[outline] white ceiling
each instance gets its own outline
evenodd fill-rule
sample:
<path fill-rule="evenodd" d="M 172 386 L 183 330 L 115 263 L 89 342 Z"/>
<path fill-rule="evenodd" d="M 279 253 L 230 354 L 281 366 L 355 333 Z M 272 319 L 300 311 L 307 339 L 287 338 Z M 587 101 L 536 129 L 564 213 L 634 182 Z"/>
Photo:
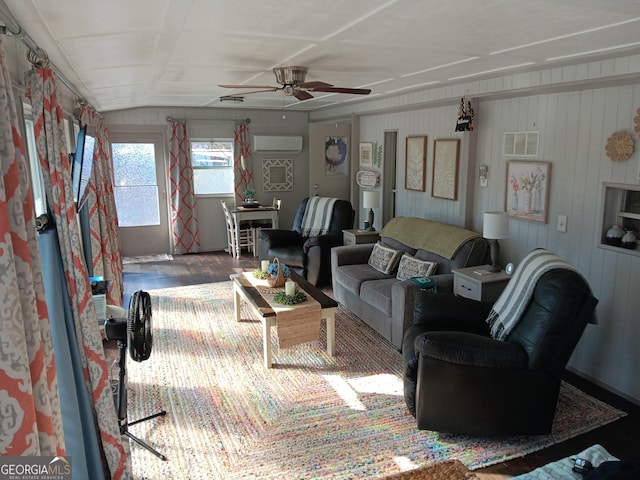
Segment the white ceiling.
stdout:
<path fill-rule="evenodd" d="M 306 81 L 324 81 L 340 87 L 372 88 L 368 98 L 391 95 L 473 79 L 568 63 L 582 62 L 605 55 L 619 56 L 640 51 L 640 0 L 230 0 L 3 0 L 17 21 L 33 41 L 46 51 L 59 72 L 99 111 L 146 106 L 232 107 L 316 109 L 338 102 L 363 101 L 358 95 L 315 93 L 313 99 L 301 102 L 278 91 L 247 95 L 243 104 L 220 103 L 219 96 L 241 94 L 240 90 L 221 89 L 218 84 L 276 85 L 272 67 L 298 64 L 310 68 Z"/>

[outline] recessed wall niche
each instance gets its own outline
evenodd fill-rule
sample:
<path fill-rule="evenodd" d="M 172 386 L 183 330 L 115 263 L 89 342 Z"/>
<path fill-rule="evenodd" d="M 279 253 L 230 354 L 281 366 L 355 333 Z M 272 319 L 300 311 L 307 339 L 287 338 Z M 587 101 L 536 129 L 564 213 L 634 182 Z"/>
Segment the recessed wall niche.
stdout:
<path fill-rule="evenodd" d="M 640 236 L 640 185 L 633 185 L 613 183 L 603 183 L 603 197 L 599 247 L 636 255 L 640 255 L 640 250 L 637 240 Z M 612 229 L 617 225 L 625 232 L 634 232 L 636 239 L 635 244 L 628 241 L 631 236 L 627 237 L 626 241 L 617 238 Z"/>

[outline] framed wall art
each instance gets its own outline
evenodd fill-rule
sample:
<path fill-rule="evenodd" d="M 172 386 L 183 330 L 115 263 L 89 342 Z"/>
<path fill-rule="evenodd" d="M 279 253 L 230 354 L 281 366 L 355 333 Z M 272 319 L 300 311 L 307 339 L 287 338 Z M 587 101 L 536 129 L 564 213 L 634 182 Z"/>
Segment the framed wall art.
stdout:
<path fill-rule="evenodd" d="M 457 200 L 458 180 L 459 147 L 460 139 L 439 139 L 434 141 L 434 154 L 432 184 L 432 197 L 441 198 L 451 200 Z"/>
<path fill-rule="evenodd" d="M 551 166 L 551 162 L 541 161 L 519 161 L 513 160 L 507 162 L 507 171 L 505 208 L 509 216 L 515 217 L 542 223 L 547 223 Z"/>
<path fill-rule="evenodd" d="M 348 173 L 348 137 L 325 137 L 325 175 L 330 176 L 346 176 Z"/>
<path fill-rule="evenodd" d="M 406 136 L 405 163 L 405 189 L 419 191 L 425 192 L 425 186 L 426 155 L 427 147 L 427 136 Z"/>
<path fill-rule="evenodd" d="M 369 168 L 373 167 L 373 143 L 360 143 L 359 148 L 359 162 L 360 168 Z"/>
<path fill-rule="evenodd" d="M 264 192 L 283 191 L 293 191 L 293 159 L 262 159 L 262 166 L 263 188 Z"/>

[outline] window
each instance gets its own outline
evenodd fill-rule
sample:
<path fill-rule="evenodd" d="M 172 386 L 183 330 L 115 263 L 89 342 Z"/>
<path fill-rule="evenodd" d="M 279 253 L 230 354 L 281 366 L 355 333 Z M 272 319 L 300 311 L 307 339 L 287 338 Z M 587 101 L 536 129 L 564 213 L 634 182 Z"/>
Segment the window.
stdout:
<path fill-rule="evenodd" d="M 34 201 L 34 205 L 35 215 L 38 216 L 47 212 L 47 204 L 44 183 L 40 166 L 37 154 L 34 129 L 34 124 L 31 112 L 31 106 L 28 104 L 23 104 L 26 137 L 25 141 L 29 164 L 30 172 Z"/>
<path fill-rule="evenodd" d="M 214 139 L 210 140 L 202 139 L 191 139 L 191 158 L 194 175 L 194 187 L 196 195 L 233 194 L 234 190 L 233 151 L 233 141 L 226 139 Z"/>
<path fill-rule="evenodd" d="M 111 143 L 114 172 L 114 193 L 119 226 L 124 227 L 159 225 L 160 219 L 156 167 L 155 148 L 153 143 Z"/>
<path fill-rule="evenodd" d="M 24 141 L 26 152 L 29 162 L 29 169 L 34 200 L 34 209 L 36 217 L 47 212 L 47 202 L 42 172 L 37 153 L 32 110 L 31 104 L 22 102 L 25 127 L 25 136 Z M 65 143 L 68 152 L 72 152 L 72 140 L 70 124 L 68 118 L 63 119 Z"/>

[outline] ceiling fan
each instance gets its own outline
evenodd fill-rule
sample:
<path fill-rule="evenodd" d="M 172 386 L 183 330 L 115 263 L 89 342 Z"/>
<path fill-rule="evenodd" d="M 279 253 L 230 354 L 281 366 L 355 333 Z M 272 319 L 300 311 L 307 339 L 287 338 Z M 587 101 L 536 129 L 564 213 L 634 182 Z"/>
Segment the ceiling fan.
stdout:
<path fill-rule="evenodd" d="M 319 81 L 305 82 L 305 78 L 308 71 L 308 67 L 294 66 L 287 67 L 276 67 L 272 69 L 276 77 L 276 81 L 281 87 L 257 85 L 219 85 L 219 87 L 237 89 L 252 89 L 252 91 L 244 92 L 243 95 L 257 93 L 281 91 L 288 96 L 293 96 L 299 100 L 307 100 L 314 97 L 310 92 L 319 92 L 340 93 L 364 95 L 368 95 L 371 91 L 370 89 L 336 87 L 331 84 Z"/>

